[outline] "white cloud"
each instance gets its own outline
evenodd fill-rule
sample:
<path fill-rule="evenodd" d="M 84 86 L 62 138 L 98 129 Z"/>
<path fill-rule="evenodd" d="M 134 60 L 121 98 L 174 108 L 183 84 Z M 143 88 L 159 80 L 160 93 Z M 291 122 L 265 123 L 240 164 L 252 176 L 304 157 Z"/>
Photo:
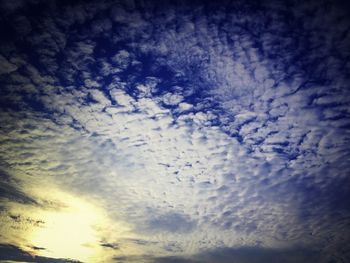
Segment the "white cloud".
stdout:
<path fill-rule="evenodd" d="M 174 106 L 174 105 L 178 105 L 181 101 L 183 101 L 184 98 L 183 97 L 181 94 L 176 94 L 168 93 L 164 95 L 162 99 L 164 104 Z"/>
<path fill-rule="evenodd" d="M 3 126 L 1 155 L 12 177 L 32 186 L 31 180 L 44 184 L 47 177 L 53 178 L 63 187 L 82 196 L 91 196 L 101 201 L 104 210 L 117 221 L 127 222 L 137 236 L 151 243 L 146 252 L 169 253 L 165 248 L 176 242 L 176 253 L 193 254 L 207 248 L 247 246 L 280 247 L 301 244 L 327 251 L 332 244 L 331 254 L 343 242 L 339 225 L 344 223 L 341 214 L 349 214 L 345 207 L 348 166 L 348 107 L 349 93 L 342 88 L 346 83 L 336 58 L 325 59 L 330 68 L 314 64 L 316 53 L 304 49 L 303 45 L 294 45 L 296 40 L 305 42 L 309 34 L 299 34 L 299 27 L 289 28 L 284 20 L 279 19 L 281 6 L 274 6 L 272 20 L 264 14 L 249 13 L 245 16 L 228 12 L 207 16 L 202 8 L 186 13 L 186 7 L 175 7 L 164 14 L 149 7 L 142 13 L 131 7 L 116 6 L 110 11 L 110 6 L 101 4 L 98 8 L 88 5 L 80 9 L 70 7 L 65 9 L 66 22 L 47 18 L 44 24 L 47 29 L 41 34 L 34 32 L 29 41 L 37 53 L 45 54 L 43 61 L 62 53 L 66 58 L 49 63 L 48 72 L 27 62 L 25 56 L 0 55 L 1 73 L 11 84 L 6 87 L 4 102 L 9 98 L 26 112 L 9 109 L 0 116 Z M 94 40 L 84 31 L 68 29 L 76 23 L 93 30 L 94 34 L 106 33 L 112 47 L 104 54 L 104 41 Z M 316 31 L 326 39 L 326 32 L 332 32 L 337 46 L 343 51 L 340 30 Z M 100 10 L 111 12 L 113 21 L 92 19 Z M 330 44 L 323 37 L 310 36 L 310 43 L 318 42 L 326 50 Z M 323 69 L 330 82 L 317 83 L 318 69 Z M 66 38 L 57 25 L 59 23 L 75 34 Z M 309 27 L 318 27 L 319 20 L 311 17 Z M 260 28 L 256 21 L 266 22 L 266 28 Z M 340 195 L 333 193 L 334 186 L 339 189 Z M 334 240 L 327 243 L 329 232 Z M 332 22 L 321 26 L 328 29 Z M 151 59 L 143 64 L 144 56 Z M 128 43 L 121 50 L 120 43 Z"/>
<path fill-rule="evenodd" d="M 17 66 L 6 59 L 4 56 L 0 55 L 0 74 L 7 74 L 17 70 Z"/>
<path fill-rule="evenodd" d="M 129 52 L 125 50 L 121 50 L 111 58 L 112 62 L 116 63 L 115 64 L 123 69 L 127 68 L 131 61 L 129 60 L 131 60 Z"/>

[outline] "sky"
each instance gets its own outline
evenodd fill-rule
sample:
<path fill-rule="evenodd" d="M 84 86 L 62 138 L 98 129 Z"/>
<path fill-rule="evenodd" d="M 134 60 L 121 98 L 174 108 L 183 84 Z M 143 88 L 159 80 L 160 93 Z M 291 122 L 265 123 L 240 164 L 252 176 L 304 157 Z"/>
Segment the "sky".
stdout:
<path fill-rule="evenodd" d="M 296 262 L 345 263 L 350 261 L 350 50 L 350 6 L 343 1 L 307 0 L 266 1 L 132 0 L 70 1 L 60 0 L 0 0 L 0 262 L 62 262 L 217 263 Z"/>

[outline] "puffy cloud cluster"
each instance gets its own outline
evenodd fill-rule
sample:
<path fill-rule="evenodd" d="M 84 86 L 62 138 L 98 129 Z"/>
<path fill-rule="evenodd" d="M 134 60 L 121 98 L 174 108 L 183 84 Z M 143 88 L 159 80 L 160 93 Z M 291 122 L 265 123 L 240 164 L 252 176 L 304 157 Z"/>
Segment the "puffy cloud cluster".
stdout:
<path fill-rule="evenodd" d="M 300 253 L 299 262 L 316 258 L 315 249 L 319 249 L 325 261 L 349 259 L 348 242 L 349 210 L 346 203 L 349 197 L 349 110 L 350 96 L 348 86 L 349 24 L 347 12 L 340 3 L 331 4 L 308 1 L 301 3 L 289 1 L 284 5 L 271 1 L 259 4 L 225 1 L 221 3 L 186 4 L 182 1 L 168 2 L 159 5 L 146 1 L 110 1 L 70 4 L 31 1 L 25 4 L 1 5 L 4 15 L 4 25 L 14 32 L 0 45 L 1 119 L 1 199 L 4 209 L 2 218 L 12 217 L 7 202 L 12 201 L 29 205 L 43 205 L 31 190 L 34 185 L 44 187 L 50 181 L 73 193 L 98 200 L 110 217 L 117 221 L 127 222 L 138 239 L 112 237 L 101 241 L 105 248 L 121 249 L 131 243 L 141 247 L 145 255 L 116 256 L 115 260 L 146 261 L 179 260 L 198 255 L 207 263 L 214 257 L 225 263 L 235 258 L 238 262 L 258 262 L 247 250 L 267 258 L 289 258 L 296 247 Z M 160 258 L 147 256 L 156 254 Z"/>

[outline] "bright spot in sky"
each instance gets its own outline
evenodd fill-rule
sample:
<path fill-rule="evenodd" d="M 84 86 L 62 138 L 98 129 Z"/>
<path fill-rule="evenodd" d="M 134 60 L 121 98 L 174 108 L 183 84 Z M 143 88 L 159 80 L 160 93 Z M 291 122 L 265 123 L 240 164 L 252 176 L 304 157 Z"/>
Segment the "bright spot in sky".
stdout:
<path fill-rule="evenodd" d="M 43 210 L 39 216 L 45 223 L 42 227 L 34 228 L 28 238 L 34 246 L 47 248 L 40 251 L 40 255 L 49 257 L 77 259 L 86 262 L 92 262 L 97 258 L 101 252 L 101 248 L 99 242 L 98 228 L 105 226 L 106 219 L 101 211 L 89 203 L 79 198 L 63 192 L 53 192 L 54 200 L 58 200 L 63 206 L 57 210 Z"/>

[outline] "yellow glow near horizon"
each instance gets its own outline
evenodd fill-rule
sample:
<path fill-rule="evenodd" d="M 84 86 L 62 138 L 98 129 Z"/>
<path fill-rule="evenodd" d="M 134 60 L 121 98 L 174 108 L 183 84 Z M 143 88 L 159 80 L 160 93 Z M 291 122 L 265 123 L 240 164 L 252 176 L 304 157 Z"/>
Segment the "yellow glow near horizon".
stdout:
<path fill-rule="evenodd" d="M 60 192 L 56 192 L 52 194 L 54 200 L 58 200 L 63 206 L 54 211 L 52 209 L 48 210 L 42 210 L 38 216 L 45 222 L 43 226 L 35 228 L 28 236 L 29 241 L 35 246 L 47 248 L 41 251 L 39 255 L 44 256 L 76 259 L 84 261 L 89 261 L 97 257 L 101 250 L 99 245 L 100 239 L 96 230 L 97 226 L 103 226 L 106 221 L 102 212 L 97 208 L 83 200 L 66 193 Z"/>
<path fill-rule="evenodd" d="M 110 218 L 108 214 L 100 203 L 87 197 L 79 196 L 66 191 L 62 191 L 58 185 L 47 183 L 44 187 L 28 186 L 26 190 L 29 195 L 38 200 L 40 205 L 32 205 L 10 202 L 6 202 L 8 214 L 18 216 L 19 220 L 14 220 L 4 214 L 0 215 L 0 219 L 4 219 L 0 227 L 0 231 L 4 233 L 5 243 L 13 244 L 34 255 L 52 258 L 61 258 L 78 260 L 84 262 L 113 262 L 113 257 L 120 255 L 135 255 L 144 253 L 143 248 L 131 243 L 123 243 L 123 240 L 139 238 L 140 236 L 134 233 L 128 223 Z M 101 246 L 101 243 L 113 243 L 124 244 L 117 249 Z M 44 249 L 35 249 L 32 247 L 39 247 Z"/>

